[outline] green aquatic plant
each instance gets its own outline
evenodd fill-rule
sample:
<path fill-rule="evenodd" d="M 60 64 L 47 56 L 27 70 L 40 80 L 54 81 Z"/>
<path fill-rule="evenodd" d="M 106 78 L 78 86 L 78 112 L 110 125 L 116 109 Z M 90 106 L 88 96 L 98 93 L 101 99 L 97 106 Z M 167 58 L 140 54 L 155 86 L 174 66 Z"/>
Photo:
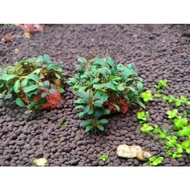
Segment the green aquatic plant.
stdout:
<path fill-rule="evenodd" d="M 160 165 L 164 159 L 165 158 L 161 156 L 156 158 L 157 157 L 153 156 L 151 157 L 150 157 L 146 164 L 146 165 L 155 166 Z"/>
<path fill-rule="evenodd" d="M 104 154 L 98 159 L 101 160 L 104 162 L 110 157 L 108 155 L 104 155 Z"/>
<path fill-rule="evenodd" d="M 155 89 L 158 90 L 162 90 L 165 86 L 166 88 L 168 80 L 166 79 L 162 80 L 160 80 L 156 86 L 155 84 Z"/>
<path fill-rule="evenodd" d="M 141 93 L 140 97 L 142 98 L 144 102 L 152 101 L 153 99 L 152 94 L 150 90 L 148 90 L 146 91 Z"/>
<path fill-rule="evenodd" d="M 63 86 L 65 79 L 63 74 L 63 70 L 61 64 L 56 64 L 50 61 L 49 57 L 46 53 L 45 55 L 34 58 L 27 58 L 29 59 L 24 58 L 20 61 L 17 62 L 13 65 L 7 66 L 3 68 L 0 68 L 0 104 L 4 100 L 14 98 L 17 105 L 21 107 L 26 107 L 27 109 L 25 113 L 29 113 L 38 108 L 43 108 L 45 104 L 52 108 L 56 106 L 60 102 L 61 98 L 60 93 L 64 92 Z M 46 104 L 49 99 L 49 103 L 51 98 L 52 103 L 51 105 Z"/>
<path fill-rule="evenodd" d="M 131 63 L 126 66 L 122 64 L 117 64 L 111 57 L 107 56 L 102 58 L 97 56 L 96 58 L 88 57 L 89 58 L 78 57 L 77 61 L 81 64 L 75 67 L 78 72 L 74 76 L 74 77 L 69 79 L 69 84 L 73 87 L 73 92 L 78 98 L 75 102 L 76 106 L 75 109 L 79 110 L 79 118 L 84 119 L 80 124 L 80 126 L 85 128 L 86 132 L 90 131 L 94 131 L 98 130 L 103 131 L 105 126 L 108 122 L 108 120 L 102 117 L 111 113 L 120 112 L 124 114 L 128 111 L 129 105 L 133 103 L 139 104 L 140 106 L 145 107 L 140 98 L 140 94 L 143 89 L 143 80 L 137 74 L 135 70 L 135 64 Z"/>

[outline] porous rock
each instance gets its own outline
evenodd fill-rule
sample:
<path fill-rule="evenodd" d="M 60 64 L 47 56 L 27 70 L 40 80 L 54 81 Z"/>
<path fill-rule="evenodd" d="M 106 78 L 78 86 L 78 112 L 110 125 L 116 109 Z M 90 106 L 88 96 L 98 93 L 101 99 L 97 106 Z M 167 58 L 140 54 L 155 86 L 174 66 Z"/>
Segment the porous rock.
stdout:
<path fill-rule="evenodd" d="M 137 156 L 138 152 L 140 152 L 142 150 L 140 146 L 135 145 L 129 146 L 125 144 L 121 144 L 123 145 L 119 145 L 116 151 L 117 156 L 125 158 L 135 158 Z"/>

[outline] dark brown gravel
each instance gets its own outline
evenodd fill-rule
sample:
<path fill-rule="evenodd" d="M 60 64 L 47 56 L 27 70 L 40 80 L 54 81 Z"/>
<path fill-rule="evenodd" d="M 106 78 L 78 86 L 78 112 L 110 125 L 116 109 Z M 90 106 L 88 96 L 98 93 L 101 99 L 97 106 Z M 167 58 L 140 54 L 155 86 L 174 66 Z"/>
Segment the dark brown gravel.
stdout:
<path fill-rule="evenodd" d="M 184 95 L 190 99 L 190 52 L 189 48 L 190 44 L 190 39 L 181 36 L 182 33 L 190 31 L 190 25 L 123 25 L 119 24 L 105 25 L 92 24 L 80 25 L 69 24 L 65 25 L 45 25 L 44 31 L 33 35 L 31 39 L 26 39 L 22 36 L 23 32 L 19 27 L 13 25 L 8 27 L 0 25 L 0 40 L 8 33 L 17 35 L 11 41 L 6 43 L 0 42 L 0 67 L 16 62 L 25 57 L 36 57 L 43 54 L 49 54 L 50 58 L 55 62 L 63 65 L 67 79 L 73 76 L 75 67 L 78 64 L 76 60 L 77 56 L 81 56 L 85 57 L 91 53 L 95 55 L 103 56 L 107 49 L 110 55 L 116 62 L 129 63 L 135 61 L 139 75 L 144 79 L 144 90 L 149 89 L 153 90 L 155 84 L 161 79 L 168 79 L 168 86 L 165 92 L 169 95 L 173 95 L 177 97 Z M 145 134 L 140 131 L 140 126 L 137 121 L 136 114 L 139 108 L 132 105 L 128 113 L 124 115 L 116 114 L 108 118 L 109 122 L 104 132 L 96 135 L 86 134 L 83 128 L 79 127 L 80 120 L 79 120 L 73 103 L 76 98 L 72 93 L 71 89 L 66 85 L 65 92 L 62 96 L 61 104 L 55 110 L 49 111 L 45 111 L 31 115 L 23 115 L 24 109 L 16 106 L 14 102 L 8 101 L 4 102 L 0 107 L 0 166 L 32 166 L 32 161 L 36 158 L 44 157 L 48 159 L 49 166 L 143 166 L 143 162 L 133 159 L 128 159 L 118 158 L 116 154 L 117 145 L 126 144 L 131 145 L 136 144 L 152 152 L 154 156 L 164 156 L 165 158 L 161 166 L 189 166 L 190 162 L 189 157 L 185 156 L 180 159 L 171 159 L 165 152 L 165 146 L 157 137 Z M 168 121 L 165 112 L 170 108 L 168 104 L 156 99 L 153 103 L 148 103 L 146 110 L 150 111 L 151 115 L 148 121 L 152 124 L 156 124 L 170 128 L 172 123 Z M 110 157 L 105 162 L 98 160 L 104 153 Z M 190 108 L 180 107 L 181 111 L 187 110 L 190 113 Z M 61 129 L 60 124 L 66 122 L 66 126 Z M 18 54 L 14 54 L 17 47 L 19 50 Z"/>

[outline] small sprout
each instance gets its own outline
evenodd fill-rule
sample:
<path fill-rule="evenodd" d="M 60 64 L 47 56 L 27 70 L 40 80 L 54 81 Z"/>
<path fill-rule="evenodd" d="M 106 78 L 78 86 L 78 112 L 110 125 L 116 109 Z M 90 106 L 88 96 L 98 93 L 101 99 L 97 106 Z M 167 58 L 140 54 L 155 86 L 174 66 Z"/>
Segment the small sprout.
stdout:
<path fill-rule="evenodd" d="M 45 158 L 38 158 L 40 159 L 35 159 L 33 162 L 34 165 L 39 166 L 47 166 L 48 164 L 48 160 Z"/>
<path fill-rule="evenodd" d="M 61 144 L 61 140 L 58 140 L 58 144 Z"/>
<path fill-rule="evenodd" d="M 65 127 L 67 123 L 65 122 L 61 124 L 61 128 L 64 128 Z"/>
<path fill-rule="evenodd" d="M 140 121 L 140 123 L 143 123 L 147 121 L 146 116 L 150 116 L 149 112 L 146 112 L 142 111 L 137 113 L 137 117 Z"/>
<path fill-rule="evenodd" d="M 167 84 L 168 81 L 166 79 L 164 80 L 160 80 L 156 86 L 155 84 L 155 89 L 157 90 L 161 90 L 168 85 Z"/>
<path fill-rule="evenodd" d="M 98 159 L 104 161 L 104 162 L 110 157 L 107 155 L 103 155 Z"/>
<path fill-rule="evenodd" d="M 153 127 L 148 124 L 143 124 L 143 125 L 140 130 L 143 132 L 147 133 L 147 134 L 154 129 L 153 128 Z"/>
<path fill-rule="evenodd" d="M 142 92 L 140 96 L 141 96 L 141 99 L 142 97 L 144 102 L 152 101 L 153 100 L 151 91 L 150 90 L 146 90 L 148 91 Z"/>
<path fill-rule="evenodd" d="M 187 118 L 175 118 L 174 121 L 174 130 L 178 130 L 183 128 L 188 122 Z"/>
<path fill-rule="evenodd" d="M 157 98 L 161 98 L 163 96 L 160 94 L 155 94 L 153 95 Z"/>
<path fill-rule="evenodd" d="M 169 119 L 173 118 L 177 118 L 178 117 L 177 113 L 178 115 L 178 111 L 179 110 L 176 109 L 172 110 L 170 112 L 170 110 L 166 112 L 168 116 L 168 118 L 171 118 Z"/>
<path fill-rule="evenodd" d="M 165 158 L 161 156 L 157 158 L 154 156 L 150 158 L 149 159 L 147 163 L 148 165 L 152 166 L 156 166 L 161 164 L 164 159 Z"/>

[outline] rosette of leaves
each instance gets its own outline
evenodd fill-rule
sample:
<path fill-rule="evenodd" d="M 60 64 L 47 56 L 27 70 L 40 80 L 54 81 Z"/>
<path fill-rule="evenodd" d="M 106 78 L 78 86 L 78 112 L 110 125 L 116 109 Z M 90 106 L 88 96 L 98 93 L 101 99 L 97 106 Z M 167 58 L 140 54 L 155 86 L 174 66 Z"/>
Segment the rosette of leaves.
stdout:
<path fill-rule="evenodd" d="M 63 70 L 61 64 L 56 64 L 52 62 L 47 54 L 42 55 L 35 58 L 24 59 L 16 63 L 12 66 L 7 66 L 3 68 L 0 68 L 0 104 L 4 100 L 12 98 L 12 97 L 16 99 L 16 104 L 22 107 L 26 107 L 27 109 L 25 113 L 30 113 L 41 105 L 45 104 L 47 102 L 46 97 L 47 93 L 55 94 L 57 88 L 60 93 L 64 93 L 63 85 L 65 81 Z M 35 97 L 39 92 L 40 90 L 42 92 L 38 101 L 34 101 Z"/>
<path fill-rule="evenodd" d="M 104 106 L 106 102 L 110 102 L 116 109 L 119 113 L 121 110 L 121 106 L 119 103 L 119 98 L 123 97 L 127 104 L 127 106 L 133 103 L 139 104 L 140 106 L 145 107 L 140 98 L 140 94 L 143 88 L 142 78 L 140 78 L 135 70 L 135 64 L 133 63 L 129 64 L 126 66 L 120 63 L 120 64 L 115 63 L 111 57 L 107 56 L 101 58 L 97 56 L 97 57 L 91 59 L 87 58 L 80 57 L 76 60 L 81 64 L 75 67 L 78 72 L 75 74 L 73 78 L 70 78 L 69 83 L 73 89 L 73 93 L 79 97 L 75 102 L 76 106 L 75 108 L 79 110 L 79 117 L 86 119 L 80 123 L 80 126 L 85 127 L 86 131 L 95 131 L 98 129 L 102 131 L 104 130 L 104 126 L 108 123 L 107 119 L 102 118 L 102 116 L 109 114 L 111 110 L 109 110 Z"/>

